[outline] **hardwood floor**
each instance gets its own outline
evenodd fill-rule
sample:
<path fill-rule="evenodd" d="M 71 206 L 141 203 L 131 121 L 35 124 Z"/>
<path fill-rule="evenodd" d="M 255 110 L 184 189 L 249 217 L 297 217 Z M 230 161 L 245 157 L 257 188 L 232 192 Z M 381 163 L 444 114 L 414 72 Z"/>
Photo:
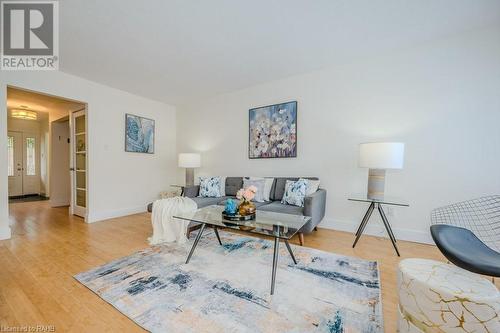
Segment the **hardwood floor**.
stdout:
<path fill-rule="evenodd" d="M 10 204 L 10 216 L 13 232 L 12 240 L 0 241 L 0 326 L 54 325 L 57 332 L 69 331 L 76 332 L 84 331 L 89 332 L 127 332 L 142 331 L 141 328 L 75 280 L 71 276 L 117 258 L 131 254 L 148 246 L 146 239 L 152 232 L 149 214 L 145 213 L 91 224 L 84 223 L 82 219 L 68 215 L 68 208 L 50 208 L 47 201 L 19 203 Z M 378 261 L 380 265 L 385 332 L 396 332 L 397 304 L 396 275 L 397 265 L 400 259 L 394 253 L 389 239 L 367 236 L 363 236 L 355 249 L 350 248 L 354 239 L 352 234 L 319 228 L 316 232 L 305 236 L 305 245 L 327 251 Z M 432 246 L 400 241 L 398 245 L 403 258 L 418 257 L 444 260 L 438 250 Z M 296 237 L 292 242 L 298 244 Z"/>

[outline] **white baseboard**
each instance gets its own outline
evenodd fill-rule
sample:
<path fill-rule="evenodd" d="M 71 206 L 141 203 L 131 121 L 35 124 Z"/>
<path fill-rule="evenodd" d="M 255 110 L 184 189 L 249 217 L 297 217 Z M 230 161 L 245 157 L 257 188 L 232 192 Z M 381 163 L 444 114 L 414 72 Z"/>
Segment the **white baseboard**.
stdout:
<path fill-rule="evenodd" d="M 395 235 L 396 239 L 434 245 L 430 232 L 425 232 L 418 230 L 395 228 L 393 226 L 393 231 Z M 323 228 L 355 233 L 359 225 L 359 222 L 354 222 L 342 221 L 326 218 L 325 217 L 318 227 Z M 388 238 L 387 232 L 382 224 L 377 221 L 370 221 L 367 226 L 363 234 Z"/>
<path fill-rule="evenodd" d="M 136 206 L 124 209 L 105 211 L 89 214 L 87 219 L 87 223 L 92 223 L 119 217 L 146 212 L 146 205 Z M 398 240 L 403 240 L 426 244 L 434 244 L 430 232 L 425 232 L 417 230 L 397 228 L 393 228 L 393 232 Z M 324 218 L 318 227 L 323 228 L 336 230 L 354 233 L 359 225 L 359 222 L 340 221 L 328 218 Z M 382 224 L 377 221 L 370 221 L 365 230 L 364 234 L 375 236 L 389 238 Z"/>
<path fill-rule="evenodd" d="M 12 238 L 11 237 L 11 230 L 9 226 L 4 226 L 0 227 L 0 240 L 4 240 Z"/>
<path fill-rule="evenodd" d="M 93 223 L 114 218 L 130 215 L 146 212 L 148 207 L 145 205 L 140 206 L 127 208 L 124 209 L 114 210 L 95 212 L 88 214 L 86 221 L 88 223 Z"/>

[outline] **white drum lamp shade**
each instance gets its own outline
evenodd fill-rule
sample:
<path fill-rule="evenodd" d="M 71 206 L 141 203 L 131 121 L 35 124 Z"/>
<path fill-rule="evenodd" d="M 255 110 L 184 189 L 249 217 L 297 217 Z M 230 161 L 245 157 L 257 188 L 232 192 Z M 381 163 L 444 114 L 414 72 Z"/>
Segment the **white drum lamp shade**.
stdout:
<path fill-rule="evenodd" d="M 404 143 L 383 142 L 381 143 L 361 143 L 359 149 L 359 166 L 364 168 L 377 169 L 402 169 L 404 161 Z"/>
<path fill-rule="evenodd" d="M 178 157 L 178 166 L 184 168 L 186 168 L 186 186 L 193 185 L 194 185 L 194 168 L 197 168 L 201 166 L 201 158 L 200 154 L 194 153 L 181 153 Z"/>
<path fill-rule="evenodd" d="M 200 167 L 201 163 L 201 158 L 200 154 L 194 153 L 180 153 L 178 159 L 178 166 L 184 168 L 195 168 Z"/>
<path fill-rule="evenodd" d="M 404 164 L 404 143 L 394 142 L 380 142 L 378 143 L 362 143 L 359 147 L 359 167 L 369 168 L 368 191 L 367 196 L 371 199 L 382 199 L 384 195 L 385 181 L 385 169 L 402 169 Z"/>

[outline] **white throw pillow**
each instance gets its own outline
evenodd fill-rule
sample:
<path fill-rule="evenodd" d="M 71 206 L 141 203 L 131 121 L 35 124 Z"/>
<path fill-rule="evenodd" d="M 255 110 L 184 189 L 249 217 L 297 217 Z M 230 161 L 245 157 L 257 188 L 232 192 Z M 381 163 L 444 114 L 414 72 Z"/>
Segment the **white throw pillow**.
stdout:
<path fill-rule="evenodd" d="M 226 176 L 220 176 L 220 192 L 221 196 L 226 196 L 225 189 L 226 180 Z"/>
<path fill-rule="evenodd" d="M 200 177 L 200 182 L 199 197 L 221 197 L 220 188 L 220 177 Z"/>
<path fill-rule="evenodd" d="M 285 186 L 285 191 L 283 197 L 281 201 L 282 204 L 294 205 L 296 206 L 303 207 L 306 194 L 306 190 L 308 182 L 308 180 L 304 179 L 300 179 L 296 181 L 287 180 Z"/>
<path fill-rule="evenodd" d="M 318 180 L 311 180 L 305 179 L 303 180 L 307 180 L 306 196 L 308 196 L 314 193 L 318 190 L 320 185 L 320 181 Z M 302 177 L 301 179 L 303 179 Z"/>
<path fill-rule="evenodd" d="M 254 199 L 251 201 L 260 202 L 264 202 L 264 196 L 265 180 L 263 179 L 256 180 L 244 179 L 243 182 L 243 188 L 245 189 L 251 186 L 255 186 L 257 189 Z"/>
<path fill-rule="evenodd" d="M 260 177 L 248 177 L 248 179 L 253 180 L 263 180 L 265 181 L 264 192 L 264 201 L 270 201 L 270 194 L 274 180 L 274 178 Z"/>

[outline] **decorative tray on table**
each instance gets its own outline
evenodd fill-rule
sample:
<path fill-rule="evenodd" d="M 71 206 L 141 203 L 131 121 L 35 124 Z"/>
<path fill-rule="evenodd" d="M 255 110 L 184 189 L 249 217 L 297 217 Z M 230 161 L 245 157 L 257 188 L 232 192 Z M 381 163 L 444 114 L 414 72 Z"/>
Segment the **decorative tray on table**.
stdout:
<path fill-rule="evenodd" d="M 254 220 L 255 218 L 255 213 L 248 215 L 231 214 L 227 214 L 224 210 L 222 213 L 223 220 L 224 219 L 230 221 L 245 221 Z"/>

